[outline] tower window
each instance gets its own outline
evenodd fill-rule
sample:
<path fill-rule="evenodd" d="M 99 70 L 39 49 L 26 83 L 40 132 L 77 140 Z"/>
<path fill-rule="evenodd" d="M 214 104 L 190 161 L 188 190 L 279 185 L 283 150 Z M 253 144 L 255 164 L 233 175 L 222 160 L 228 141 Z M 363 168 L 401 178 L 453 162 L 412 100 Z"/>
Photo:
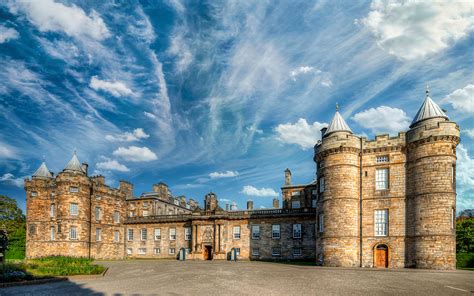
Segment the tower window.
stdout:
<path fill-rule="evenodd" d="M 77 216 L 78 214 L 78 204 L 76 203 L 70 203 L 70 215 L 72 215 Z"/>
<path fill-rule="evenodd" d="M 51 237 L 51 241 L 54 241 L 55 239 L 55 228 L 53 227 L 51 227 L 50 230 Z"/>
<path fill-rule="evenodd" d="M 50 206 L 50 217 L 53 218 L 55 217 L 55 206 L 56 205 L 52 204 Z"/>
<path fill-rule="evenodd" d="M 321 193 L 325 191 L 325 178 L 323 177 L 322 176 L 319 180 L 319 192 Z"/>
<path fill-rule="evenodd" d="M 385 190 L 389 188 L 389 169 L 387 168 L 383 168 L 385 169 L 377 169 L 376 172 L 376 190 Z"/>
<path fill-rule="evenodd" d="M 78 193 L 79 191 L 78 187 L 73 187 L 72 185 L 69 189 L 70 192 L 73 193 Z"/>
<path fill-rule="evenodd" d="M 119 242 L 120 238 L 120 232 L 117 230 L 115 230 L 114 233 L 114 242 Z"/>
<path fill-rule="evenodd" d="M 100 221 L 101 217 L 101 209 L 100 207 L 96 207 L 95 210 L 95 215 L 96 221 Z"/>
<path fill-rule="evenodd" d="M 76 240 L 77 238 L 77 227 L 73 226 L 70 229 L 69 236 L 71 240 Z"/>
<path fill-rule="evenodd" d="M 96 228 L 96 241 L 101 241 L 101 235 L 102 231 L 101 233 L 101 228 Z"/>
<path fill-rule="evenodd" d="M 389 210 L 386 209 L 382 210 L 375 210 L 374 214 L 374 218 L 375 236 L 387 236 L 388 232 L 388 211 Z"/>
<path fill-rule="evenodd" d="M 324 232 L 324 214 L 320 214 L 319 217 L 319 231 L 320 233 Z"/>
<path fill-rule="evenodd" d="M 30 195 L 33 197 L 36 197 L 37 196 L 37 192 L 36 191 L 32 191 Z"/>
<path fill-rule="evenodd" d="M 114 211 L 114 221 L 115 223 L 119 223 L 120 221 L 120 212 L 118 211 Z"/>
<path fill-rule="evenodd" d="M 387 155 L 383 155 L 385 156 L 377 156 L 376 159 L 376 163 L 388 163 L 389 161 L 389 156 Z"/>

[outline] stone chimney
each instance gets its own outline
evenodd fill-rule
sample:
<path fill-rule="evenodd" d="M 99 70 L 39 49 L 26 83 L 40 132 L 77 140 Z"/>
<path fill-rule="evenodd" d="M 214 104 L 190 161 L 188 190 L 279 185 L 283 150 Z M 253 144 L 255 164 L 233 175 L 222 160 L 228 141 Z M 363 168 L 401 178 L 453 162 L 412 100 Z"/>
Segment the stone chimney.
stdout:
<path fill-rule="evenodd" d="M 252 200 L 248 200 L 247 203 L 247 210 L 253 210 L 253 201 Z"/>
<path fill-rule="evenodd" d="M 119 190 L 125 193 L 127 199 L 128 198 L 133 198 L 133 184 L 132 184 L 129 182 L 122 180 L 120 180 L 119 185 Z"/>
<path fill-rule="evenodd" d="M 81 167 L 86 176 L 88 175 L 88 165 L 85 161 L 84 163 L 82 163 Z"/>
<path fill-rule="evenodd" d="M 211 192 L 205 195 L 205 210 L 208 211 L 215 211 L 218 205 L 216 193 Z"/>
<path fill-rule="evenodd" d="M 155 184 L 152 186 L 153 193 L 154 192 L 158 193 L 159 198 L 163 200 L 169 200 L 169 196 L 170 194 L 169 190 L 168 185 L 162 182 Z"/>
<path fill-rule="evenodd" d="M 287 168 L 285 171 L 285 186 L 291 185 L 291 171 Z"/>
<path fill-rule="evenodd" d="M 228 211 L 229 211 L 229 203 L 226 203 L 225 206 L 225 210 Z"/>
<path fill-rule="evenodd" d="M 274 209 L 278 209 L 279 207 L 279 202 L 278 198 L 274 198 L 273 201 L 273 207 Z"/>
<path fill-rule="evenodd" d="M 105 177 L 101 175 L 96 176 L 92 177 L 92 178 L 96 183 L 100 185 L 104 185 L 105 183 Z"/>

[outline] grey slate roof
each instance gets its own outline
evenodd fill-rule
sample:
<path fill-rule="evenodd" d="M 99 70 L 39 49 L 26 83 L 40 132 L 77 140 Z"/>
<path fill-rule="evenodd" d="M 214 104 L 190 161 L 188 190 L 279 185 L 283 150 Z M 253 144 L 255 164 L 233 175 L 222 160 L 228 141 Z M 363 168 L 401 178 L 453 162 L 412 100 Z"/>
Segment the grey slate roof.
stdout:
<path fill-rule="evenodd" d="M 51 178 L 52 178 L 52 174 L 51 173 L 47 167 L 44 161 L 43 161 L 39 168 L 37 169 L 33 175 L 33 177 Z"/>
<path fill-rule="evenodd" d="M 333 132 L 342 131 L 346 131 L 352 133 L 351 129 L 349 127 L 338 111 L 337 110 L 324 135 L 325 136 Z"/>
<path fill-rule="evenodd" d="M 73 156 L 66 166 L 64 170 L 66 170 L 82 172 L 84 173 L 82 166 L 80 162 L 77 157 L 76 152 L 74 152 Z"/>
<path fill-rule="evenodd" d="M 426 119 L 440 117 L 444 118 L 449 119 L 448 117 L 440 107 L 431 99 L 429 95 L 429 91 L 427 89 L 426 93 L 426 97 L 423 103 L 414 118 L 410 126 L 411 127 L 415 125 L 417 123 L 421 121 Z"/>

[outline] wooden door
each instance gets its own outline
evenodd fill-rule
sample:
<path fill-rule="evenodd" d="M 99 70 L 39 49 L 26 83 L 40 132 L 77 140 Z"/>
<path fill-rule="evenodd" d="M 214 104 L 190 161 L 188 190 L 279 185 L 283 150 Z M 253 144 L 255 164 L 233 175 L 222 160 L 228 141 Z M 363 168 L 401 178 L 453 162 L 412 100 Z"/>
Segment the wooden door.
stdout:
<path fill-rule="evenodd" d="M 388 266 L 388 247 L 385 245 L 379 245 L 376 247 L 375 254 L 375 267 L 380 268 L 387 268 Z"/>
<path fill-rule="evenodd" d="M 203 250 L 203 256 L 204 260 L 208 260 L 209 258 L 209 251 L 207 247 L 204 247 Z"/>

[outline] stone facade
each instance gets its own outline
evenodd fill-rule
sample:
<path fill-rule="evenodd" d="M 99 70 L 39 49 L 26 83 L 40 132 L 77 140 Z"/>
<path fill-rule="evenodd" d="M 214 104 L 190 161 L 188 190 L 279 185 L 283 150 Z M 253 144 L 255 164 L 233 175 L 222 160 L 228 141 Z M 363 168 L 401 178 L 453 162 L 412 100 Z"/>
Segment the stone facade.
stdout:
<path fill-rule="evenodd" d="M 254 260 L 314 260 L 324 266 L 455 269 L 456 147 L 460 140 L 459 126 L 448 118 L 428 95 L 409 130 L 394 137 L 379 135 L 372 140 L 354 135 L 338 111 L 327 129 L 322 129 L 322 139 L 315 145 L 316 179 L 308 184 L 292 184 L 290 169 L 285 170 L 281 209 L 277 198 L 273 200 L 273 209 L 253 210 L 253 202 L 249 200 L 245 212 L 219 207 L 217 195 L 211 192 L 205 196 L 202 210 L 194 200 L 172 195 L 167 185 L 163 183 L 154 184 L 151 191 L 134 198 L 132 184 L 121 180 L 118 190 L 107 186 L 103 176 L 88 177 L 86 164 L 80 164 L 75 155 L 64 170 L 54 177 L 43 163 L 32 178 L 25 180 L 27 203 L 27 258 L 54 255 L 65 255 L 111 259 L 134 258 L 176 258 L 181 249 L 186 252 L 187 258 L 196 260 L 229 259 L 235 253 L 239 259 Z"/>

